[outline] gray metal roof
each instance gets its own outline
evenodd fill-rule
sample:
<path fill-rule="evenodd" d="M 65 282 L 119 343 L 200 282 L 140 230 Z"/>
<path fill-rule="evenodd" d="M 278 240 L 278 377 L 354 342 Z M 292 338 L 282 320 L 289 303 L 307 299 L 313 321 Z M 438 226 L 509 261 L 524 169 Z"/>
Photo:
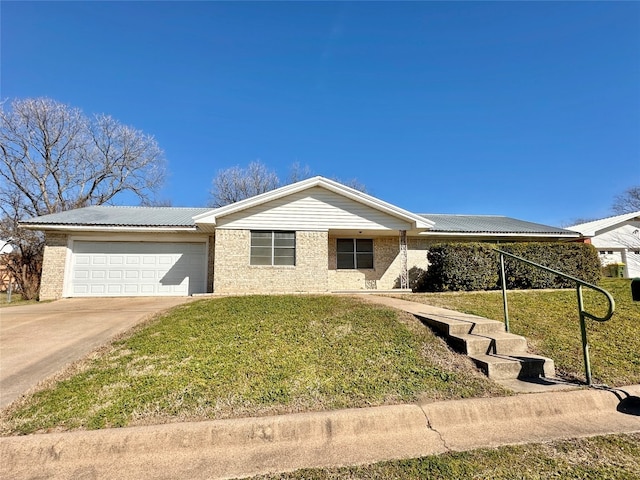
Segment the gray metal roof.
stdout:
<path fill-rule="evenodd" d="M 33 218 L 20 222 L 23 225 L 51 225 L 92 226 L 143 227 L 196 227 L 192 217 L 212 210 L 212 208 L 187 208 L 165 207 L 140 207 L 118 206 L 92 206 Z"/>
<path fill-rule="evenodd" d="M 109 206 L 92 206 L 33 218 L 21 222 L 22 225 L 45 226 L 63 225 L 68 226 L 126 227 L 195 228 L 193 217 L 214 210 L 206 207 L 196 208 Z M 576 232 L 550 226 L 525 221 L 503 216 L 484 215 L 424 214 L 419 215 L 436 223 L 429 232 L 481 234 L 549 234 L 563 236 L 579 236 Z"/>
<path fill-rule="evenodd" d="M 419 214 L 423 217 L 436 223 L 429 232 L 469 233 L 504 234 L 546 234 L 576 236 L 575 232 L 551 226 L 524 221 L 504 216 L 488 215 L 466 215 L 444 214 Z"/>

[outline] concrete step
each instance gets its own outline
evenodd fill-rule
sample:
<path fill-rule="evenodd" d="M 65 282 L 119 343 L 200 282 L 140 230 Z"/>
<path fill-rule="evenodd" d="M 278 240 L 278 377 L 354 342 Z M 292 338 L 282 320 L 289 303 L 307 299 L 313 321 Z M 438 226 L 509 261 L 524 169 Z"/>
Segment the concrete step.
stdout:
<path fill-rule="evenodd" d="M 494 333 L 490 336 L 494 339 L 494 347 L 493 354 L 506 355 L 523 354 L 527 352 L 528 347 L 526 338 L 522 336 L 504 332 Z"/>
<path fill-rule="evenodd" d="M 509 355 L 526 353 L 527 349 L 527 343 L 525 337 L 504 332 L 494 332 L 485 334 L 452 334 L 448 336 L 447 341 L 455 350 L 468 355 L 481 354 L 496 354 Z"/>
<path fill-rule="evenodd" d="M 542 377 L 550 378 L 555 377 L 555 366 L 553 360 L 548 358 L 528 353 L 514 355 L 488 355 L 486 354 L 468 355 L 484 373 L 490 378 L 499 380 L 504 379 L 529 378 Z"/>
<path fill-rule="evenodd" d="M 504 323 L 472 315 L 455 312 L 450 312 L 452 313 L 447 315 L 435 314 L 423 314 L 425 313 L 413 314 L 417 317 L 424 323 L 444 335 L 475 334 L 484 334 L 504 332 L 505 330 Z"/>

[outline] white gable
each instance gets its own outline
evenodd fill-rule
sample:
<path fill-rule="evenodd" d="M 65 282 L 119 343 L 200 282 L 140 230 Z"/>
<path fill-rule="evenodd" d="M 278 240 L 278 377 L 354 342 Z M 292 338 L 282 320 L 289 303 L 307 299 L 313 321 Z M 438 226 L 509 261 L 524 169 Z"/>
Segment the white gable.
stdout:
<path fill-rule="evenodd" d="M 640 249 L 640 222 L 627 222 L 626 224 L 620 225 L 598 234 L 591 238 L 591 243 L 597 248 L 605 248 L 603 247 L 617 248 Z"/>
<path fill-rule="evenodd" d="M 601 234 L 609 230 L 615 229 L 627 223 L 635 221 L 640 221 L 640 211 L 632 212 L 624 214 L 588 222 L 567 227 L 566 228 L 580 233 L 586 236 L 592 236 Z"/>
<path fill-rule="evenodd" d="M 409 222 L 321 187 L 313 187 L 217 218 L 217 228 L 241 229 L 321 230 L 337 229 L 354 230 L 411 230 L 413 226 Z"/>

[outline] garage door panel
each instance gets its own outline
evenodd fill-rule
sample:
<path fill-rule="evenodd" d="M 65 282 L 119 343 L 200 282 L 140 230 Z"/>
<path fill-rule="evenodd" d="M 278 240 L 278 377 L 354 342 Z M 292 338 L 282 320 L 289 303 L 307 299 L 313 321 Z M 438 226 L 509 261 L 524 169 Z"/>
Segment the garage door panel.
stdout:
<path fill-rule="evenodd" d="M 91 264 L 94 265 L 106 265 L 107 263 L 107 257 L 105 256 L 97 256 L 97 255 L 91 258 Z"/>
<path fill-rule="evenodd" d="M 109 264 L 112 265 L 123 265 L 124 263 L 124 258 L 125 257 L 117 255 L 119 256 L 110 256 L 109 259 Z"/>
<path fill-rule="evenodd" d="M 90 272 L 87 270 L 82 269 L 84 270 L 76 270 L 73 275 L 73 279 L 76 280 L 85 280 L 90 278 Z"/>
<path fill-rule="evenodd" d="M 99 242 L 75 241 L 73 247 L 71 296 L 83 296 L 188 295 L 205 291 L 206 249 L 204 243 L 120 242 Z"/>

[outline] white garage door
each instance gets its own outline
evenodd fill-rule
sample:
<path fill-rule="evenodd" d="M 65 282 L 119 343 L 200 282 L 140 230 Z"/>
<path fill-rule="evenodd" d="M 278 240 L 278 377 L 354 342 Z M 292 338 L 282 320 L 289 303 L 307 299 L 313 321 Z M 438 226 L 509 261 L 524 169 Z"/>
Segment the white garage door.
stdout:
<path fill-rule="evenodd" d="M 74 241 L 73 248 L 70 296 L 182 296 L 205 292 L 206 259 L 204 243 L 119 242 L 106 242 Z"/>

